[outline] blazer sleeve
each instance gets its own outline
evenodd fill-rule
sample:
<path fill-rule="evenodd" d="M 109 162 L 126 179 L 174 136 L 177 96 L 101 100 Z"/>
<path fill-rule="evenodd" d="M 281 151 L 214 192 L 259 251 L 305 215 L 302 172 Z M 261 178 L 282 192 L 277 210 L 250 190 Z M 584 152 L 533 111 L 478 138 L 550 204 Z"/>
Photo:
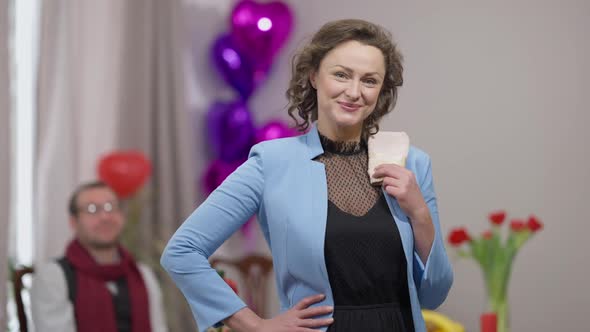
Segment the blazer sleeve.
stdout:
<path fill-rule="evenodd" d="M 453 282 L 453 271 L 445 249 L 439 219 L 436 195 L 434 189 L 431 162 L 430 158 L 426 155 L 426 161 L 422 170 L 422 176 L 419 183 L 424 198 L 430 211 L 431 216 L 435 229 L 435 234 L 433 243 L 425 265 L 415 249 L 414 254 L 413 274 L 421 306 L 428 309 L 435 309 L 443 303 L 447 296 Z"/>
<path fill-rule="evenodd" d="M 189 304 L 200 331 L 204 331 L 208 328 L 217 324 L 241 309 L 246 305 L 223 280 L 209 264 L 208 259 L 217 248 L 254 214 L 259 210 L 262 198 L 264 183 L 262 156 L 262 147 L 259 143 L 253 147 L 246 162 L 239 167 L 186 219 L 167 244 L 161 259 L 161 264 L 182 292 Z"/>

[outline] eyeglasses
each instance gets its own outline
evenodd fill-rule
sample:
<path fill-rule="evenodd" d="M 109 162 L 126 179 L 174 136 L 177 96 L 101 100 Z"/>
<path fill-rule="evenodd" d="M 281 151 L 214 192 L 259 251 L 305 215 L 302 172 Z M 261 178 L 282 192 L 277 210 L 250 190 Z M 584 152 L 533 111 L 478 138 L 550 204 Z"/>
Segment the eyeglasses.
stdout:
<path fill-rule="evenodd" d="M 114 201 L 112 202 L 106 202 L 101 205 L 95 203 L 91 203 L 78 207 L 78 212 L 83 212 L 92 215 L 96 215 L 103 211 L 108 214 L 118 212 L 120 209 L 119 203 Z"/>

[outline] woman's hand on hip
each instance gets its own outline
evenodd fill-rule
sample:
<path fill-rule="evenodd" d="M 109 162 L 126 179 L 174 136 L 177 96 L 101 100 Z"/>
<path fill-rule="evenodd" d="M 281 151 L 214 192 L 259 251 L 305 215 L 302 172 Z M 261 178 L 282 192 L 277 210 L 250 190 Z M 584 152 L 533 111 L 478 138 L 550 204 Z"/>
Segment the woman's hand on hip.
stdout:
<path fill-rule="evenodd" d="M 422 219 L 425 215 L 429 215 L 428 207 L 424 200 L 415 176 L 413 172 L 401 166 L 394 164 L 381 164 L 375 168 L 374 178 L 383 178 L 383 183 L 382 185 L 387 193 L 395 197 L 403 211 L 412 219 Z"/>
<path fill-rule="evenodd" d="M 319 331 L 315 328 L 331 325 L 334 318 L 324 318 L 318 319 L 313 317 L 315 317 L 331 313 L 334 309 L 329 306 L 310 307 L 312 304 L 320 302 L 326 297 L 321 294 L 308 297 L 302 300 L 289 310 L 271 319 L 262 319 L 254 331 L 259 332 L 306 332 Z"/>

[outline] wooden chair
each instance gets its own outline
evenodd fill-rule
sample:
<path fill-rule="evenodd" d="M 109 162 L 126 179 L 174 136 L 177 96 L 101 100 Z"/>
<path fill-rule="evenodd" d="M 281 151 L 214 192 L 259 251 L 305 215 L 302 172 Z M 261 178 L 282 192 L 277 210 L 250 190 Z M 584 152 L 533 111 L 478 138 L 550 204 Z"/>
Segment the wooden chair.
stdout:
<path fill-rule="evenodd" d="M 12 277 L 13 289 L 17 310 L 17 314 L 20 328 L 20 332 L 28 332 L 28 323 L 23 301 L 22 296 L 22 291 L 24 287 L 22 278 L 26 275 L 34 273 L 34 267 L 22 267 L 14 270 Z"/>
<path fill-rule="evenodd" d="M 268 290 L 271 283 L 270 277 L 273 270 L 273 266 L 272 259 L 268 257 L 259 255 L 252 255 L 237 259 L 215 258 L 210 259 L 211 267 L 223 270 L 223 266 L 227 266 L 236 269 L 239 273 L 241 279 L 246 289 L 239 289 L 239 294 L 253 311 L 261 317 L 266 317 L 268 314 L 267 309 Z"/>

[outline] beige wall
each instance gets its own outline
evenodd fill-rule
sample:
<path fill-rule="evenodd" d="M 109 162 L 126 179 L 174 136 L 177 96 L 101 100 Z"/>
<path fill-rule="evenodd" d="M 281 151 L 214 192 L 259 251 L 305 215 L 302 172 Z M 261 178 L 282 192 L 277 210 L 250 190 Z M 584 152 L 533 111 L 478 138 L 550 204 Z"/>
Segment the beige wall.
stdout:
<path fill-rule="evenodd" d="M 590 120 L 586 99 L 590 91 L 590 1 L 491 1 L 478 3 L 458 0 L 421 2 L 399 1 L 354 1 L 348 0 L 300 1 L 290 0 L 298 24 L 292 38 L 275 63 L 275 71 L 253 98 L 251 105 L 259 123 L 272 117 L 283 116 L 284 94 L 288 80 L 290 55 L 302 40 L 327 20 L 352 17 L 363 18 L 382 24 L 393 32 L 405 57 L 405 81 L 395 113 L 385 120 L 383 129 L 408 131 L 413 143 L 431 153 L 443 227 L 446 233 L 452 226 L 464 225 L 477 232 L 484 231 L 488 211 L 504 208 L 514 217 L 524 217 L 535 212 L 545 223 L 546 229 L 524 247 L 517 259 L 510 288 L 513 332 L 574 331 L 587 324 L 590 307 L 590 288 L 586 282 L 590 268 L 586 255 L 590 247 L 586 240 L 590 224 L 584 201 L 590 196 L 588 166 L 590 149 L 586 145 L 590 140 L 586 125 Z M 208 65 L 208 44 L 218 34 L 227 30 L 226 12 L 220 7 L 187 11 L 193 36 L 193 57 L 189 104 L 194 111 L 201 114 L 214 97 L 223 95 L 224 83 L 208 77 L 216 74 Z M 478 331 L 478 317 L 484 306 L 483 286 L 479 270 L 471 261 L 455 261 L 455 282 L 452 292 L 441 310 L 465 324 L 468 331 Z"/>

